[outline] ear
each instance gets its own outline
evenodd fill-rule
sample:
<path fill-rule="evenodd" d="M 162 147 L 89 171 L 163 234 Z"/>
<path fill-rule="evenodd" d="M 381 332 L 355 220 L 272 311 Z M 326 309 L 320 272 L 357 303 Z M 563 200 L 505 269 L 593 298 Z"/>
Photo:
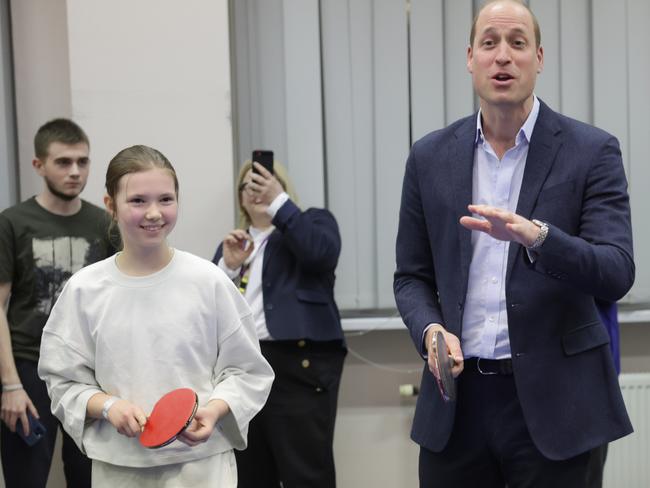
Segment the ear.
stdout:
<path fill-rule="evenodd" d="M 45 163 L 39 159 L 36 158 L 32 160 L 32 165 L 37 172 L 40 176 L 43 176 L 43 167 Z"/>
<path fill-rule="evenodd" d="M 470 45 L 468 45 L 467 50 L 467 69 L 469 73 L 472 73 L 472 69 L 471 65 L 473 57 L 473 53 L 472 48 Z"/>
<path fill-rule="evenodd" d="M 544 57 L 544 53 L 543 48 L 541 45 L 537 50 L 537 57 L 538 65 L 537 72 L 538 74 L 542 72 L 543 71 Z"/>
<path fill-rule="evenodd" d="M 112 198 L 107 194 L 106 193 L 103 200 L 107 211 L 111 215 L 112 219 L 115 219 L 115 215 L 114 202 Z"/>

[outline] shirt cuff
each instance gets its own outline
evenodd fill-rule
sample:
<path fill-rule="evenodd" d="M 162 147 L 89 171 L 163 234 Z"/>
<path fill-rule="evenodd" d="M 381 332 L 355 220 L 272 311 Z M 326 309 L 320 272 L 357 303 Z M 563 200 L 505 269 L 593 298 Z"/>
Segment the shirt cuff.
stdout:
<path fill-rule="evenodd" d="M 277 212 L 288 199 L 289 201 L 289 196 L 286 192 L 282 192 L 273 200 L 269 206 L 266 211 L 268 215 L 274 218 Z"/>
<path fill-rule="evenodd" d="M 241 267 L 236 268 L 238 269 L 233 270 L 231 269 L 226 265 L 223 257 L 221 257 L 216 265 L 225 272 L 230 279 L 234 279 L 238 277 L 241 269 Z"/>
<path fill-rule="evenodd" d="M 428 359 L 428 350 L 425 343 L 426 334 L 429 329 L 435 325 L 439 325 L 435 323 L 429 323 L 425 328 L 422 334 L 422 338 L 421 343 L 422 347 L 421 354 L 424 359 Z"/>
<path fill-rule="evenodd" d="M 530 263 L 534 263 L 538 257 L 539 255 L 535 250 L 531 250 L 527 248 L 525 248 Z"/>

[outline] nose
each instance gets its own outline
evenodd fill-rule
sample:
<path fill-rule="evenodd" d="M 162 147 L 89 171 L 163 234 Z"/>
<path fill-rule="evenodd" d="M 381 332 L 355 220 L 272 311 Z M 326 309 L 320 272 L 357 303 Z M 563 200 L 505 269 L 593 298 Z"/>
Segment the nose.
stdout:
<path fill-rule="evenodd" d="M 496 58 L 496 62 L 501 65 L 508 64 L 511 60 L 510 47 L 507 42 L 503 41 L 504 42 L 500 42 L 497 48 Z"/>
<path fill-rule="evenodd" d="M 76 178 L 80 177 L 80 170 L 79 166 L 77 162 L 73 162 L 70 166 L 69 176 Z"/>
<path fill-rule="evenodd" d="M 159 219 L 161 218 L 161 214 L 158 207 L 157 203 L 153 203 L 147 207 L 145 214 L 145 218 L 148 220 L 154 221 Z"/>

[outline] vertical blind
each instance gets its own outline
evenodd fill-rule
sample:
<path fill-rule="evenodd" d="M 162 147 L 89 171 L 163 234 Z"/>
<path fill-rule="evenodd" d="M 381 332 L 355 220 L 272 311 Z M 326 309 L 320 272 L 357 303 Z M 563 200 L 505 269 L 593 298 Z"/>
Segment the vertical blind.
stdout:
<path fill-rule="evenodd" d="M 470 23 L 481 4 L 480 0 L 231 0 L 236 143 L 237 163 L 247 159 L 254 148 L 274 149 L 277 159 L 286 163 L 299 193 L 301 207 L 326 206 L 336 215 L 344 245 L 337 273 L 336 298 L 342 310 L 361 312 L 393 309 L 392 276 L 395 267 L 394 248 L 404 164 L 411 144 L 429 131 L 436 130 L 476 110 L 477 102 L 465 64 Z M 553 108 L 569 116 L 601 127 L 619 137 L 630 186 L 637 266 L 637 282 L 624 301 L 637 304 L 650 301 L 650 227 L 642 220 L 650 207 L 650 166 L 646 149 L 650 133 L 650 58 L 645 50 L 650 43 L 650 3 L 645 0 L 530 0 L 529 4 L 539 19 L 545 56 L 544 70 L 538 79 L 536 94 Z"/>

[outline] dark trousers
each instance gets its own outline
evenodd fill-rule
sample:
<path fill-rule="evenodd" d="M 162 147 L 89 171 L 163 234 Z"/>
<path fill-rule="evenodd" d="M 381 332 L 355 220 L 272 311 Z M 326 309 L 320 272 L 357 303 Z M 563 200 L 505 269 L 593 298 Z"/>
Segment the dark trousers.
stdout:
<path fill-rule="evenodd" d="M 555 488 L 559 487 L 586 488 L 590 451 L 564 461 L 555 461 L 545 458 L 534 444 L 526 426 L 518 398 L 513 375 L 481 375 L 476 369 L 468 368 L 459 376 L 456 418 L 450 439 L 444 450 L 438 454 L 421 447 L 419 461 L 420 488 L 453 487 L 510 488 Z"/>
<path fill-rule="evenodd" d="M 587 479 L 587 488 L 602 488 L 603 482 L 604 467 L 605 465 L 608 449 L 608 444 L 604 444 L 591 451 Z"/>
<path fill-rule="evenodd" d="M 276 374 L 269 398 L 264 408 L 250 423 L 247 450 L 235 451 L 238 471 L 239 488 L 278 488 L 282 482 L 283 488 L 305 488 L 310 487 L 334 488 L 336 484 L 333 450 L 333 439 L 339 386 L 346 351 L 340 341 L 324 342 L 298 341 L 262 341 L 261 346 L 262 352 Z"/>
<path fill-rule="evenodd" d="M 49 474 L 57 433 L 60 423 L 51 413 L 51 404 L 45 384 L 37 375 L 37 364 L 31 361 L 23 360 L 16 360 L 16 364 L 21 381 L 25 390 L 34 404 L 40 416 L 40 421 L 47 430 L 45 436 L 33 446 L 29 447 L 16 433 L 12 433 L 6 425 L 2 423 L 0 438 L 0 447 L 5 484 L 7 488 L 45 488 Z M 68 488 L 83 488 L 91 486 L 91 461 L 81 453 L 72 439 L 61 429 L 63 433 L 62 455 L 66 480 Z"/>

